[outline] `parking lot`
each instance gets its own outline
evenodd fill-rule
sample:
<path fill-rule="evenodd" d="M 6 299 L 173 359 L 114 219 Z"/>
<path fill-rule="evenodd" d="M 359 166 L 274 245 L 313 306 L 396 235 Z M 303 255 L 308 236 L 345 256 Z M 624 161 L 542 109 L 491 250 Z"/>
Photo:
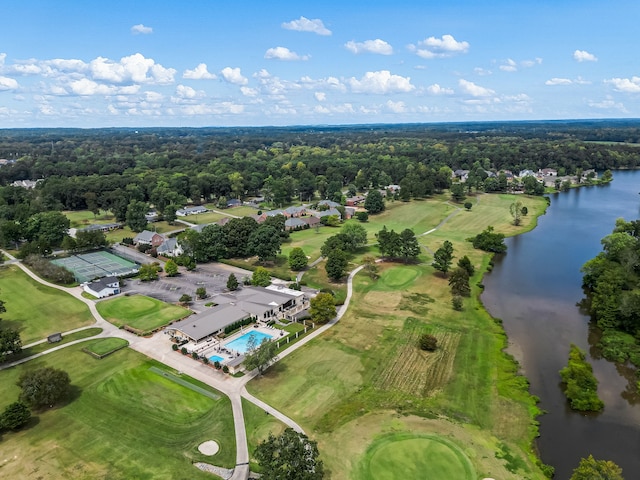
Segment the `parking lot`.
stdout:
<path fill-rule="evenodd" d="M 190 272 L 180 266 L 180 274 L 175 277 L 166 277 L 161 272 L 159 280 L 148 282 L 142 282 L 137 279 L 131 279 L 125 280 L 125 284 L 122 288 L 123 293 L 146 295 L 170 303 L 178 302 L 179 298 L 185 294 L 190 295 L 193 299 L 193 307 L 202 306 L 209 300 L 196 300 L 196 289 L 204 287 L 208 295 L 222 293 L 226 288 L 226 284 L 230 273 L 234 273 L 239 282 L 242 282 L 243 278 L 251 276 L 251 272 L 222 264 L 200 265 L 194 270 Z"/>

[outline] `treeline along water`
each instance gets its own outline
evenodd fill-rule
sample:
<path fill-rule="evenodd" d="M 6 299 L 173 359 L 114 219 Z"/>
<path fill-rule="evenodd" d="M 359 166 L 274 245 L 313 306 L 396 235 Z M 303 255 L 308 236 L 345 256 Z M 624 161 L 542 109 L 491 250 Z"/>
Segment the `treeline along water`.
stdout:
<path fill-rule="evenodd" d="M 509 339 L 509 352 L 517 358 L 531 383 L 531 393 L 540 397 L 540 407 L 548 413 L 539 418 L 541 425 L 538 446 L 543 461 L 556 467 L 556 479 L 567 479 L 581 458 L 593 454 L 595 458 L 613 460 L 623 468 L 625 479 L 640 479 L 640 398 L 628 392 L 629 381 L 635 381 L 630 368 L 619 366 L 600 358 L 594 345 L 597 334 L 589 331 L 589 317 L 582 314 L 576 304 L 583 298 L 581 265 L 601 251 L 600 240 L 614 229 L 616 218 L 640 219 L 640 171 L 614 171 L 614 180 L 609 186 L 587 187 L 551 195 L 551 205 L 534 230 L 523 235 L 507 239 L 508 251 L 495 259 L 495 268 L 484 279 L 485 289 L 482 299 L 488 311 L 496 318 L 502 319 Z M 559 370 L 566 365 L 571 342 L 587 351 L 599 383 L 598 394 L 606 403 L 602 414 L 586 415 L 571 411 L 560 386 Z"/>

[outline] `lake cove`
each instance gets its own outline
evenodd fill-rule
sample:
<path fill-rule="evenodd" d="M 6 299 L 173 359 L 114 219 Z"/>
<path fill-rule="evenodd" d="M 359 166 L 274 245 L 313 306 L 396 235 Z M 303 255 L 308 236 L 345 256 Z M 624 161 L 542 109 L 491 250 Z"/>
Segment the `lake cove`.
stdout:
<path fill-rule="evenodd" d="M 640 219 L 640 171 L 615 171 L 613 183 L 605 186 L 579 188 L 550 196 L 551 204 L 546 214 L 538 219 L 538 225 L 532 232 L 506 239 L 508 250 L 505 255 L 495 257 L 493 271 L 484 277 L 485 290 L 481 298 L 491 315 L 502 320 L 509 339 L 509 352 L 517 358 L 531 384 L 530 392 L 540 397 L 540 408 L 548 413 L 540 417 L 540 436 L 538 446 L 542 461 L 556 467 L 556 478 L 568 478 L 581 459 L 592 453 L 596 459 L 612 460 L 622 467 L 624 478 L 640 478 L 640 398 L 628 391 L 629 379 L 636 380 L 627 369 L 600 358 L 593 345 L 597 340 L 589 330 L 589 318 L 581 313 L 576 305 L 583 297 L 581 266 L 601 251 L 600 239 L 613 231 L 616 218 L 623 217 L 627 220 Z M 566 365 L 571 342 L 585 350 L 599 382 L 598 393 L 606 404 L 602 414 L 585 415 L 571 410 L 561 389 L 558 371 Z"/>

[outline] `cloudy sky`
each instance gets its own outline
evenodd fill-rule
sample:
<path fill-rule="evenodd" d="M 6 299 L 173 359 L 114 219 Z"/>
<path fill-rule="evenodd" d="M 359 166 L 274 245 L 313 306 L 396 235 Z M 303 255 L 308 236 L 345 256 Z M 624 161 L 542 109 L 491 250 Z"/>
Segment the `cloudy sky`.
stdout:
<path fill-rule="evenodd" d="M 333 124 L 640 117 L 640 57 L 638 49 L 640 2 L 613 0 L 539 0 L 535 1 L 493 0 L 340 0 L 309 1 L 305 0 L 112 0 L 99 2 L 62 0 L 9 0 L 3 2 L 0 35 L 0 127 L 205 126 Z"/>

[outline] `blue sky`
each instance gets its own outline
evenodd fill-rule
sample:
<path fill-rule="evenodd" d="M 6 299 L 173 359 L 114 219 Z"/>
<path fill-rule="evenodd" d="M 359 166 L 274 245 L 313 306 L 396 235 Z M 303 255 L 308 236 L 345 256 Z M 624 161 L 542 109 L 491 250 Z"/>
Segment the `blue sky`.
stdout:
<path fill-rule="evenodd" d="M 205 126 L 333 124 L 640 117 L 640 62 L 636 47 L 640 1 L 540 0 L 534 2 L 495 0 L 405 1 L 401 0 L 337 1 L 171 0 L 83 2 L 64 0 L 7 0 L 3 6 L 3 25 L 0 31 L 0 127 Z"/>

